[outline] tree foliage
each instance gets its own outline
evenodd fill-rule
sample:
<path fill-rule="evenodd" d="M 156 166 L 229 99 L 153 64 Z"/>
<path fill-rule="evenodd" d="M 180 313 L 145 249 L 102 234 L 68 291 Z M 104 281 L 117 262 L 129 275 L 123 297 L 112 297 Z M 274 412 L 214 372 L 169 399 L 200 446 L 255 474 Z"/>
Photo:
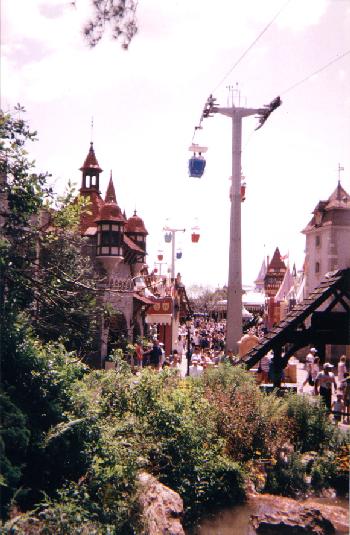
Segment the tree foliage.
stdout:
<path fill-rule="evenodd" d="M 209 287 L 194 285 L 189 287 L 187 291 L 191 304 L 192 309 L 196 312 L 204 313 L 208 313 L 212 312 L 215 308 L 216 304 L 221 300 L 227 298 L 227 287 L 219 288 L 214 290 Z"/>
<path fill-rule="evenodd" d="M 136 13 L 138 0 L 91 0 L 92 12 L 92 16 L 88 22 L 83 26 L 83 34 L 90 47 L 95 47 L 103 37 L 108 27 L 109 28 L 113 39 L 121 41 L 123 49 L 127 49 L 131 41 L 137 32 Z"/>
<path fill-rule="evenodd" d="M 0 163 L 0 175 L 2 179 L 0 185 L 1 213 L 3 224 L 0 237 L 0 297 L 1 317 L 8 322 L 19 313 L 25 313 L 36 333 L 44 340 L 65 339 L 68 349 L 75 349 L 83 355 L 94 347 L 98 330 L 96 288 L 91 262 L 82 252 L 84 241 L 80 236 L 78 225 L 81 211 L 87 209 L 82 200 L 74 200 L 74 189 L 69 185 L 65 195 L 55 198 L 47 183 L 48 173 L 38 174 L 34 172 L 34 163 L 29 159 L 26 147 L 28 143 L 36 140 L 36 132 L 32 132 L 24 120 L 8 114 L 0 113 L 0 145 L 2 156 Z M 23 108 L 18 108 L 24 114 Z"/>
<path fill-rule="evenodd" d="M 25 110 L 17 105 L 14 115 L 0 113 L 0 216 L 0 352 L 3 396 L 1 400 L 4 431 L 2 435 L 3 471 L 5 488 L 2 503 L 4 513 L 15 493 L 18 503 L 29 505 L 39 498 L 39 492 L 56 485 L 52 481 L 61 481 L 66 471 L 61 466 L 57 472 L 49 467 L 49 457 L 44 447 L 44 438 L 50 427 L 65 420 L 64 414 L 69 406 L 71 383 L 86 370 L 76 353 L 72 356 L 69 350 L 74 350 L 82 356 L 93 347 L 97 327 L 96 322 L 95 294 L 89 261 L 82 255 L 81 248 L 83 243 L 76 232 L 82 204 L 72 202 L 72 190 L 62 198 L 55 199 L 47 183 L 48 173 L 38 174 L 34 172 L 34 163 L 28 158 L 27 143 L 36 140 L 36 134 L 21 117 Z M 18 441 L 17 453 L 13 452 L 13 436 L 8 430 L 8 425 L 13 425 Z M 73 473 L 74 462 L 71 460 L 68 472 Z"/>

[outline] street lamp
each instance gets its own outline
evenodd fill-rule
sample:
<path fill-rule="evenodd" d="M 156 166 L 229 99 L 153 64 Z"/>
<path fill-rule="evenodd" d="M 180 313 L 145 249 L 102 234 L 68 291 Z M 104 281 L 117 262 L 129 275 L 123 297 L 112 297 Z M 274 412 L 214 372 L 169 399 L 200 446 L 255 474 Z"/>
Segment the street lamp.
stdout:
<path fill-rule="evenodd" d="M 186 353 L 187 365 L 187 371 L 186 375 L 189 376 L 189 371 L 191 358 L 192 354 L 191 345 L 191 334 L 190 330 L 191 326 L 191 318 L 189 317 L 188 316 L 186 320 L 187 336 L 187 349 Z"/>

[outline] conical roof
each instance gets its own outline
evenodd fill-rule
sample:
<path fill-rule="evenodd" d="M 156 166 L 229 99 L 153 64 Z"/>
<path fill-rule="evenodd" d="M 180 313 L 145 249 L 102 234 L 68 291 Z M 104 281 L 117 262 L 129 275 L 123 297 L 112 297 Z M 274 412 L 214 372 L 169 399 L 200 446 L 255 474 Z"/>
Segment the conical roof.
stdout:
<path fill-rule="evenodd" d="M 82 171 L 86 171 L 91 169 L 96 170 L 102 173 L 102 169 L 100 167 L 96 158 L 93 146 L 93 142 L 91 142 L 89 151 L 87 157 L 86 156 L 83 166 L 79 169 Z"/>
<path fill-rule="evenodd" d="M 264 258 L 258 275 L 255 281 L 254 280 L 255 284 L 263 284 L 267 269 L 265 260 Z"/>
<path fill-rule="evenodd" d="M 104 203 L 104 204 L 101 208 L 98 215 L 95 220 L 97 222 L 106 221 L 125 222 L 125 220 L 119 207 L 116 203 Z"/>
<path fill-rule="evenodd" d="M 269 271 L 270 269 L 277 270 L 285 270 L 286 268 L 286 266 L 281 257 L 281 256 L 278 246 L 275 251 L 271 261 L 267 269 Z"/>
<path fill-rule="evenodd" d="M 128 219 L 126 225 L 126 229 L 125 227 L 126 232 L 132 232 L 146 235 L 148 234 L 143 221 L 137 214 L 135 209 L 133 216 Z"/>
<path fill-rule="evenodd" d="M 109 185 L 108 183 L 108 185 L 105 196 L 105 202 L 108 203 L 116 203 L 117 205 L 115 190 L 113 182 L 112 174 L 112 170 L 110 173 Z"/>
<path fill-rule="evenodd" d="M 324 225 L 322 224 L 333 222 L 333 224 L 344 224 L 339 221 L 339 216 L 336 214 L 343 213 L 343 210 L 350 210 L 350 196 L 341 185 L 339 180 L 337 186 L 330 196 L 326 201 L 323 200 L 319 201 L 313 212 L 313 216 L 302 232 L 306 233 L 311 230 L 316 226 Z M 320 221 L 316 220 L 318 214 Z"/>
<path fill-rule="evenodd" d="M 326 211 L 332 208 L 346 208 L 350 209 L 350 196 L 341 185 L 339 180 L 336 188 L 333 192 L 329 198 L 325 207 Z"/>

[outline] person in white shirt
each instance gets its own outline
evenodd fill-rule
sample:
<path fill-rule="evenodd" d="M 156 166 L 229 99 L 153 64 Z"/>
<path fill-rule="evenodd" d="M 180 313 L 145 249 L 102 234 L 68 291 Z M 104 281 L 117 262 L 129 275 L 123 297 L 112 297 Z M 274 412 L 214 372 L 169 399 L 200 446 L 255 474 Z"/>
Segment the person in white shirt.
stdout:
<path fill-rule="evenodd" d="M 341 384 L 344 379 L 344 374 L 347 370 L 346 369 L 346 356 L 344 355 L 342 355 L 339 360 L 338 367 L 338 384 Z"/>
<path fill-rule="evenodd" d="M 305 359 L 305 369 L 307 373 L 305 380 L 302 385 L 301 390 L 302 391 L 304 386 L 308 383 L 310 386 L 314 386 L 314 381 L 312 377 L 312 372 L 314 364 L 315 357 L 317 353 L 317 352 L 316 348 L 312 347 L 307 355 Z"/>
<path fill-rule="evenodd" d="M 342 418 L 342 413 L 344 413 L 345 408 L 343 400 L 343 397 L 341 393 L 337 393 L 337 400 L 333 402 L 333 403 L 332 407 L 334 416 L 333 416 L 335 424 L 338 425 Z"/>
<path fill-rule="evenodd" d="M 193 363 L 194 359 L 197 359 L 200 363 L 202 359 L 202 352 L 199 346 L 196 346 L 193 353 L 191 357 L 191 363 Z"/>
<path fill-rule="evenodd" d="M 200 377 L 203 373 L 203 367 L 199 365 L 199 362 L 197 358 L 195 357 L 194 359 L 192 356 L 192 364 L 189 369 L 189 376 L 195 378 L 196 378 Z"/>
<path fill-rule="evenodd" d="M 333 365 L 329 363 L 325 363 L 323 367 L 323 371 L 321 371 L 316 378 L 315 385 L 315 395 L 320 394 L 326 406 L 329 411 L 331 410 L 332 396 L 332 385 L 334 386 L 334 390 L 336 393 L 337 387 L 334 374 L 330 371 L 333 367 Z"/>
<path fill-rule="evenodd" d="M 176 347 L 178 354 L 180 358 L 180 361 L 182 361 L 182 358 L 184 350 L 184 342 L 181 335 L 179 335 L 177 340 L 176 343 Z"/>

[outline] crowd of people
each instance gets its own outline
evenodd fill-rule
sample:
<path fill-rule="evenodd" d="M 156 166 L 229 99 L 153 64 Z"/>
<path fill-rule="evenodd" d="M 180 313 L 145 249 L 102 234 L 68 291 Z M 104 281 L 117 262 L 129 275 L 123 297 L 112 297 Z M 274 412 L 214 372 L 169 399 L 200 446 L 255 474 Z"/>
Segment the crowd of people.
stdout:
<path fill-rule="evenodd" d="M 152 340 L 145 345 L 138 342 L 135 346 L 135 364 L 140 368 L 149 366 L 158 371 L 167 367 L 174 368 L 183 376 L 200 377 L 207 368 L 216 367 L 221 363 L 226 362 L 235 365 L 240 359 L 232 351 L 225 351 L 225 336 L 226 324 L 225 320 L 216 321 L 205 318 L 197 318 L 192 321 L 190 326 L 180 325 L 178 333 L 178 337 L 170 354 L 166 356 L 163 344 L 159 342 L 156 331 L 152 332 Z M 350 379 L 345 355 L 341 356 L 337 368 L 337 375 L 333 373 L 334 365 L 329 362 L 321 364 L 316 348 L 312 347 L 306 356 L 305 361 L 306 378 L 299 391 L 304 392 L 308 384 L 307 392 L 321 396 L 327 409 L 333 413 L 335 423 L 343 422 L 350 425 Z M 259 362 L 258 375 L 260 383 L 270 383 L 273 365 L 273 352 L 269 351 Z M 256 322 L 255 326 L 250 328 L 249 333 L 257 336 L 259 340 L 263 340 L 265 333 L 261 323 Z"/>

